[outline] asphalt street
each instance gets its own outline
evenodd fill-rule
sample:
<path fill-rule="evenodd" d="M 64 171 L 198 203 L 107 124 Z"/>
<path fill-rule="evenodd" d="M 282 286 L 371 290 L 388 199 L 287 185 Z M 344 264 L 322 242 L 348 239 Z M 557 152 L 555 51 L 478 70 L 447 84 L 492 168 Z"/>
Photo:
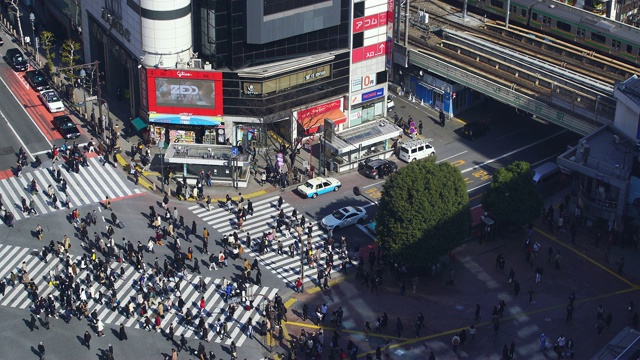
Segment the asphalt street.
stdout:
<path fill-rule="evenodd" d="M 23 145 L 30 156 L 30 161 L 38 154 L 43 161 L 47 159 L 46 153 L 55 145 L 61 146 L 64 140 L 59 132 L 53 127 L 52 120 L 54 116 L 69 114 L 69 110 L 59 113 L 51 114 L 45 107 L 38 97 L 36 92 L 31 89 L 24 77 L 24 73 L 15 72 L 6 62 L 4 55 L 9 48 L 16 47 L 9 41 L 5 41 L 4 46 L 0 47 L 0 53 L 4 54 L 0 63 L 0 131 L 2 131 L 2 146 L 0 146 L 0 169 L 9 169 L 15 165 L 16 161 L 15 155 Z M 74 141 L 80 144 L 87 143 L 91 137 L 87 132 L 86 126 L 72 116 L 81 131 L 81 136 L 76 139 L 69 141 L 70 145 Z M 4 39 L 10 39 L 6 35 Z"/>

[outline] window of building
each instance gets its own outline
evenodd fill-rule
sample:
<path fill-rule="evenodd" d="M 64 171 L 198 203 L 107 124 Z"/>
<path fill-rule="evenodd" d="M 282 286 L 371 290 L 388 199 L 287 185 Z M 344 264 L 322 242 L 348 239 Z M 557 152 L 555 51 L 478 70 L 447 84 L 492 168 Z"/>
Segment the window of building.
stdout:
<path fill-rule="evenodd" d="M 364 17 L 365 2 L 363 1 L 353 5 L 354 8 L 353 17 L 355 19 L 362 17 Z"/>
<path fill-rule="evenodd" d="M 105 0 L 105 9 L 107 9 L 112 16 L 114 16 L 119 19 L 122 19 L 122 0 Z"/>

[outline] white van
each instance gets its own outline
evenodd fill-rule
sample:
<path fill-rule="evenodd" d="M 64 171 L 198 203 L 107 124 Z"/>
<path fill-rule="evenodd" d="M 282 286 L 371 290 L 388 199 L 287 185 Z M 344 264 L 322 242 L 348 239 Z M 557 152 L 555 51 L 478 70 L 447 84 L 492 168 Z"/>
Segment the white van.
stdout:
<path fill-rule="evenodd" d="M 555 163 L 551 162 L 547 162 L 533 169 L 534 175 L 533 180 L 540 190 L 546 190 L 552 188 L 559 183 L 561 174 L 561 170 L 559 166 Z"/>
<path fill-rule="evenodd" d="M 431 156 L 435 156 L 436 152 L 434 148 L 428 141 L 429 140 L 414 140 L 406 142 L 401 144 L 399 151 L 399 159 L 407 162 L 411 162 Z"/>

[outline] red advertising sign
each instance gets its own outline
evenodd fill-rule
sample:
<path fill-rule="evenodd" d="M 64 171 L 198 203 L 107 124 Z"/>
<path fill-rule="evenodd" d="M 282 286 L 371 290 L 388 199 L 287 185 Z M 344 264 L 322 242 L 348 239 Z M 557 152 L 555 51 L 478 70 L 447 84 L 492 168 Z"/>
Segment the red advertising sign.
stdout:
<path fill-rule="evenodd" d="M 362 61 L 364 58 L 364 48 L 357 48 L 352 50 L 352 63 L 356 63 Z"/>
<path fill-rule="evenodd" d="M 386 55 L 386 51 L 387 45 L 384 41 L 380 43 L 374 44 L 363 47 L 365 48 L 354 49 L 352 53 L 352 63 L 356 63 L 360 61 L 368 60 L 376 57 Z"/>
<path fill-rule="evenodd" d="M 341 108 L 341 99 L 337 99 L 330 102 L 315 106 L 307 109 L 301 110 L 297 112 L 298 121 L 305 119 L 309 119 L 318 115 L 326 113 L 332 110 L 339 109 Z"/>
<path fill-rule="evenodd" d="M 386 12 L 367 16 L 364 19 L 364 30 L 368 30 L 380 27 L 382 26 L 386 26 L 387 20 L 387 13 Z"/>
<path fill-rule="evenodd" d="M 353 32 L 354 34 L 357 33 L 364 31 L 364 18 L 360 17 L 362 18 L 358 18 L 353 21 Z"/>
<path fill-rule="evenodd" d="M 148 99 L 149 112 L 169 114 L 203 115 L 212 116 L 223 116 L 222 78 L 222 72 L 198 71 L 178 69 L 152 69 L 147 69 Z"/>

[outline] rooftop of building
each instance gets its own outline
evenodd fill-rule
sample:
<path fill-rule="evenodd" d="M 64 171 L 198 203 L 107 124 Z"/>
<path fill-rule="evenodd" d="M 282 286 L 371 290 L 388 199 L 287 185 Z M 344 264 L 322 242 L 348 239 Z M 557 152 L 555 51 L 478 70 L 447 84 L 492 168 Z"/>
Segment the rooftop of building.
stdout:
<path fill-rule="evenodd" d="M 377 142 L 399 136 L 403 133 L 402 129 L 386 119 L 380 119 L 380 120 L 368 122 L 364 124 L 350 128 L 339 133 L 336 133 L 330 146 L 339 150 L 340 153 L 358 149 L 357 144 L 362 144 L 362 151 L 371 150 L 375 151 L 375 149 L 369 149 L 369 146 L 373 145 Z"/>
<path fill-rule="evenodd" d="M 581 139 L 577 146 L 573 147 L 558 157 L 564 161 L 559 164 L 565 166 L 575 164 L 572 170 L 579 166 L 588 168 L 597 173 L 604 176 L 609 176 L 623 180 L 628 179 L 634 164 L 634 159 L 637 155 L 634 141 L 628 138 L 611 126 L 603 126 L 593 133 L 588 135 Z"/>
<path fill-rule="evenodd" d="M 633 76 L 621 83 L 617 85 L 618 90 L 622 93 L 637 105 L 640 106 L 640 79 L 637 75 L 633 75 Z"/>
<path fill-rule="evenodd" d="M 223 160 L 236 159 L 242 162 L 250 160 L 250 155 L 246 152 L 236 155 L 233 154 L 233 146 L 229 145 L 192 144 L 188 143 L 170 143 L 167 148 L 165 154 L 166 158 L 204 159 L 213 160 Z"/>

